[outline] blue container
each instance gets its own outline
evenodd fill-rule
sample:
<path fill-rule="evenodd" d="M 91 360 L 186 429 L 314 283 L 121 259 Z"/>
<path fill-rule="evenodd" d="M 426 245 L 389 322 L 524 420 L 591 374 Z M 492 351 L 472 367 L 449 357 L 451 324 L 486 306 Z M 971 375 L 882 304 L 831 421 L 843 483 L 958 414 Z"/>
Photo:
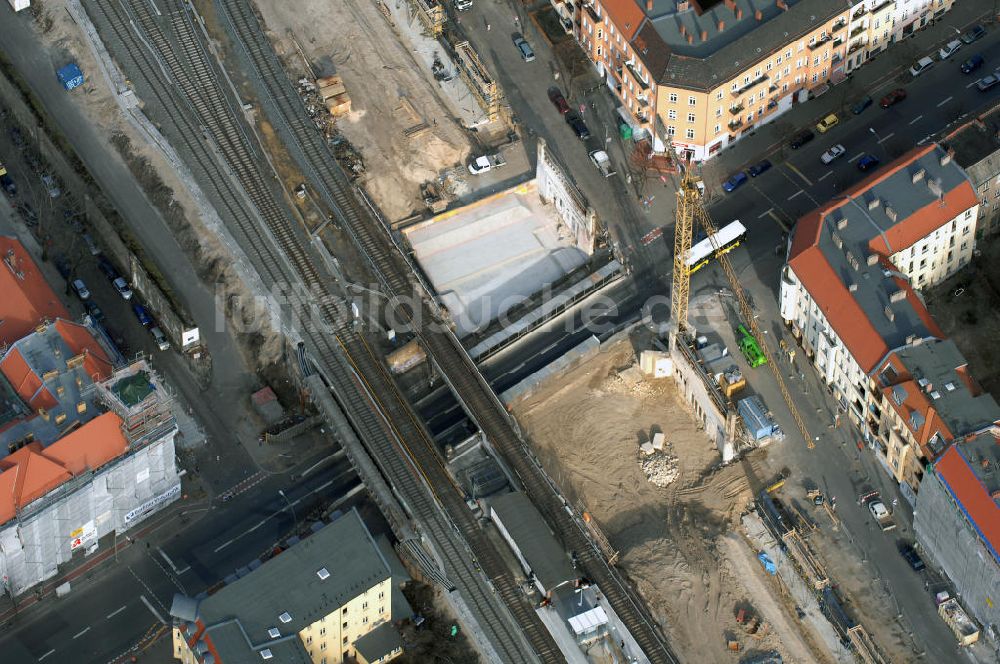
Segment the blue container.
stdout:
<path fill-rule="evenodd" d="M 57 71 L 57 77 L 65 90 L 70 90 L 83 84 L 84 77 L 82 72 L 76 63 L 69 63 Z"/>
<path fill-rule="evenodd" d="M 737 403 L 737 409 L 751 435 L 756 442 L 774 433 L 774 423 L 768 416 L 763 404 L 757 396 L 753 396 L 742 399 Z"/>

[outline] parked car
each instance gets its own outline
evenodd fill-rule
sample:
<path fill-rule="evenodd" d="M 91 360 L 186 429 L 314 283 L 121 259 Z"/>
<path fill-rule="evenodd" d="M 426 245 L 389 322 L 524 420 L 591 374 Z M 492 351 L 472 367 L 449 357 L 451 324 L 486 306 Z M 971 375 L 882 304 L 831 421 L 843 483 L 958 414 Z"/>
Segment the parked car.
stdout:
<path fill-rule="evenodd" d="M 488 154 L 474 158 L 468 165 L 469 174 L 477 175 L 501 168 L 506 165 L 505 159 L 498 153 L 496 154 Z"/>
<path fill-rule="evenodd" d="M 549 89 L 548 94 L 549 98 L 560 114 L 566 115 L 570 110 L 570 106 L 564 96 L 558 88 L 553 87 Z"/>
<path fill-rule="evenodd" d="M 523 60 L 526 62 L 530 62 L 535 59 L 535 55 L 531 47 L 520 33 L 514 33 L 513 42 L 515 46 L 519 51 Z"/>
<path fill-rule="evenodd" d="M 124 278 L 119 276 L 111 283 L 120 296 L 127 301 L 131 299 L 133 295 L 133 292 Z"/>
<path fill-rule="evenodd" d="M 821 160 L 823 164 L 829 164 L 845 154 L 846 150 L 844 146 L 840 144 L 836 144 L 821 155 Z"/>
<path fill-rule="evenodd" d="M 91 235 L 88 233 L 84 233 L 82 237 L 83 237 L 84 241 L 87 246 L 90 253 L 95 257 L 101 254 L 101 251 Z"/>
<path fill-rule="evenodd" d="M 41 180 L 46 188 L 49 196 L 54 199 L 59 197 L 61 194 L 61 190 L 56 179 L 51 174 L 42 174 Z"/>
<path fill-rule="evenodd" d="M 868 108 L 873 103 L 873 99 L 869 96 L 865 96 L 859 100 L 852 106 L 851 110 L 854 115 L 858 115 Z"/>
<path fill-rule="evenodd" d="M 918 60 L 909 70 L 910 75 L 915 78 L 923 73 L 932 67 L 933 67 L 934 63 L 933 59 L 929 57 L 923 57 Z"/>
<path fill-rule="evenodd" d="M 79 279 L 74 279 L 71 284 L 73 289 L 81 300 L 86 300 L 90 298 L 90 293 L 83 280 Z"/>
<path fill-rule="evenodd" d="M 912 545 L 906 544 L 902 544 L 899 549 L 902 556 L 909 564 L 914 571 L 919 572 L 923 570 L 926 566 L 924 562 Z"/>
<path fill-rule="evenodd" d="M 105 255 L 101 254 L 97 258 L 98 267 L 105 275 L 109 280 L 113 282 L 120 277 L 120 275 L 115 267 Z"/>
<path fill-rule="evenodd" d="M 768 160 L 765 159 L 749 167 L 747 171 L 750 177 L 757 177 L 771 168 L 772 168 L 772 163 Z"/>
<path fill-rule="evenodd" d="M 825 133 L 839 123 L 839 119 L 837 115 L 833 113 L 831 113 L 820 121 L 816 126 L 817 131 L 820 133 Z"/>
<path fill-rule="evenodd" d="M 473 5 L 473 0 L 454 0 L 454 6 L 457 11 L 465 11 L 470 9 Z"/>
<path fill-rule="evenodd" d="M 960 40 L 965 44 L 970 44 L 985 36 L 987 30 L 981 25 L 977 24 L 960 36 Z"/>
<path fill-rule="evenodd" d="M 892 91 L 883 97 L 880 102 L 880 106 L 885 109 L 886 109 L 898 103 L 906 98 L 907 94 L 905 89 L 901 88 L 897 88 Z"/>
<path fill-rule="evenodd" d="M 582 118 L 577 114 L 572 112 L 566 115 L 566 120 L 578 138 L 582 140 L 586 140 L 590 137 L 590 133 Z"/>
<path fill-rule="evenodd" d="M 152 336 L 159 349 L 163 351 L 169 350 L 170 344 L 168 340 L 162 331 L 157 325 L 149 329 Z"/>
<path fill-rule="evenodd" d="M 8 174 L 0 175 L 0 186 L 8 196 L 13 197 L 17 195 L 17 186 L 12 177 Z"/>
<path fill-rule="evenodd" d="M 101 323 L 105 318 L 105 314 L 93 300 L 86 300 L 84 303 L 84 307 L 87 313 L 95 323 Z"/>
<path fill-rule="evenodd" d="M 960 40 L 956 39 L 949 42 L 939 50 L 938 54 L 941 60 L 947 59 L 953 55 L 961 48 L 963 44 Z"/>
<path fill-rule="evenodd" d="M 988 91 L 999 83 L 1000 83 L 1000 77 L 995 73 L 977 80 L 976 87 L 981 91 Z"/>
<path fill-rule="evenodd" d="M 963 62 L 960 68 L 963 74 L 969 74 L 979 69 L 985 62 L 984 58 L 980 55 L 977 54 Z"/>
<path fill-rule="evenodd" d="M 741 171 L 734 174 L 722 184 L 722 188 L 727 192 L 732 192 L 747 182 L 749 178 L 745 172 Z"/>
<path fill-rule="evenodd" d="M 150 327 L 153 322 L 152 318 L 147 309 L 141 304 L 136 303 L 132 305 L 133 312 L 142 326 L 146 327 Z"/>
<path fill-rule="evenodd" d="M 61 255 L 57 255 L 54 259 L 54 264 L 58 272 L 63 278 L 68 280 L 71 272 L 71 266 L 65 257 Z"/>
<path fill-rule="evenodd" d="M 607 152 L 603 150 L 590 151 L 589 156 L 592 162 L 604 177 L 610 177 L 616 174 L 609 156 Z"/>
<path fill-rule="evenodd" d="M 880 162 L 878 158 L 870 154 L 865 154 L 857 161 L 857 168 L 864 172 L 872 169 L 878 166 Z"/>
<path fill-rule="evenodd" d="M 885 532 L 895 529 L 896 525 L 893 521 L 891 513 L 885 505 L 879 498 L 868 500 L 867 505 L 870 512 L 882 531 Z"/>
<path fill-rule="evenodd" d="M 810 141 L 815 137 L 811 130 L 804 130 L 803 131 L 795 135 L 791 140 L 789 144 L 792 149 L 798 149 Z"/>

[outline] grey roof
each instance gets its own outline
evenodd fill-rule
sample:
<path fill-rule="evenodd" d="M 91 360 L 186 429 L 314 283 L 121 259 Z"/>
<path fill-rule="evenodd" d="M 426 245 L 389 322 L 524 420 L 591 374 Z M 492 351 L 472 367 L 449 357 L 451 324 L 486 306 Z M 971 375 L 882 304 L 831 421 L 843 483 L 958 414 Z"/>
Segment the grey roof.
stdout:
<path fill-rule="evenodd" d="M 995 496 L 997 491 L 1000 491 L 1000 443 L 992 434 L 984 433 L 958 444 L 957 449 L 968 464 L 972 471 L 983 485 L 988 495 Z"/>
<path fill-rule="evenodd" d="M 554 537 L 541 514 L 527 496 L 521 492 L 513 492 L 493 498 L 488 502 L 496 518 L 514 541 L 537 580 L 548 592 L 563 583 L 576 580 L 579 576 L 573 568 L 565 550 Z"/>
<path fill-rule="evenodd" d="M 324 617 L 361 593 L 390 577 L 389 566 L 356 511 L 352 510 L 333 523 L 293 545 L 252 572 L 226 586 L 204 600 L 199 607 L 199 617 L 207 624 L 219 623 L 237 617 L 253 643 L 269 642 L 268 628 L 278 628 L 282 635 L 296 634 L 310 624 Z M 329 571 L 329 577 L 322 581 L 317 574 L 322 567 Z M 285 624 L 278 617 L 287 612 L 292 619 Z"/>
<path fill-rule="evenodd" d="M 376 543 L 389 566 L 392 579 L 390 618 L 391 622 L 396 623 L 400 621 L 410 619 L 414 613 L 401 589 L 404 584 L 412 579 L 388 539 L 383 535 L 379 535 L 376 539 Z"/>
<path fill-rule="evenodd" d="M 384 623 L 356 640 L 354 646 L 358 653 L 363 656 L 366 661 L 373 662 L 403 646 L 401 638 L 396 628 L 390 623 Z"/>
<path fill-rule="evenodd" d="M 929 180 L 937 181 L 945 195 L 969 179 L 954 161 L 941 165 L 941 159 L 946 153 L 937 145 L 928 153 L 887 176 L 881 175 L 893 167 L 887 165 L 876 177 L 883 178 L 876 182 L 870 179 L 833 200 L 848 201 L 825 214 L 819 236 L 819 248 L 849 294 L 862 310 L 888 349 L 904 346 L 912 335 L 921 338 L 934 336 L 909 299 L 891 303 L 890 296 L 900 288 L 896 280 L 906 280 L 901 273 L 888 269 L 881 263 L 868 264 L 867 259 L 872 252 L 869 243 L 873 241 L 880 254 L 889 255 L 907 247 L 894 245 L 887 232 L 903 223 L 916 211 L 939 200 L 926 185 Z M 941 207 L 942 222 L 954 217 L 959 211 Z M 920 169 L 926 170 L 923 180 L 913 184 L 911 175 Z M 890 218 L 886 210 L 888 204 L 896 213 L 896 222 Z M 877 198 L 881 203 L 870 211 L 868 203 Z M 888 306 L 894 315 L 891 321 L 885 312 Z M 900 161 L 913 158 L 905 155 Z"/>
<path fill-rule="evenodd" d="M 235 619 L 207 627 L 206 632 L 219 656 L 220 661 L 214 664 L 252 664 L 256 662 L 263 664 L 311 664 L 311 660 L 297 633 L 292 633 L 273 640 L 255 644 L 251 642 L 241 622 Z M 264 659 L 263 651 L 270 651 L 271 658 Z"/>
<path fill-rule="evenodd" d="M 647 15 L 632 44 L 658 83 L 702 90 L 712 89 L 786 45 L 802 37 L 845 9 L 845 2 L 833 0 L 786 0 L 788 11 L 780 9 L 773 0 L 735 0 L 735 6 L 743 12 L 738 21 L 735 13 L 720 1 L 699 15 L 694 8 L 678 12 L 675 0 L 655 0 L 652 11 L 647 10 L 645 0 L 634 0 Z M 763 16 L 759 22 L 754 15 L 759 10 Z M 690 44 L 685 34 L 694 35 Z M 723 31 L 718 29 L 720 22 L 724 25 Z M 707 39 L 700 40 L 704 30 Z"/>
<path fill-rule="evenodd" d="M 965 381 L 955 371 L 968 363 L 952 340 L 934 340 L 898 350 L 895 354 L 917 382 L 923 385 L 934 408 L 956 438 L 988 429 L 1000 419 L 1000 407 L 990 393 L 971 393 Z"/>
<path fill-rule="evenodd" d="M 970 169 L 986 159 L 988 168 L 989 174 L 1000 172 L 1000 123 L 1000 109 L 985 114 L 965 124 L 952 132 L 941 142 L 955 152 L 955 160 L 964 168 Z M 978 180 L 975 174 L 970 172 L 974 180 Z"/>

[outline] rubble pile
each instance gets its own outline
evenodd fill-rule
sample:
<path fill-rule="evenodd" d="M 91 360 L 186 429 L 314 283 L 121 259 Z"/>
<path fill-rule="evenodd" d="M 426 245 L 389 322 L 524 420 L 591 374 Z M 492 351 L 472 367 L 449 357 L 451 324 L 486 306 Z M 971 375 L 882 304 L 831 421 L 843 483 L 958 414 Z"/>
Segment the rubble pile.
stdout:
<path fill-rule="evenodd" d="M 654 452 L 653 454 L 645 455 L 641 458 L 641 464 L 642 470 L 648 481 L 657 487 L 664 488 L 674 482 L 679 477 L 678 457 L 668 452 Z"/>

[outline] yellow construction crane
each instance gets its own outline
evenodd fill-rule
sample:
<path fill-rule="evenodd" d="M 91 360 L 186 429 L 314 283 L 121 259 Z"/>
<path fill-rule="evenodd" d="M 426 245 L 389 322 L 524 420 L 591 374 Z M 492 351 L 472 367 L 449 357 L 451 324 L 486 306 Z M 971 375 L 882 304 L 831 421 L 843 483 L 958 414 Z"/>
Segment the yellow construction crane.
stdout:
<path fill-rule="evenodd" d="M 737 300 L 742 319 L 758 343 L 775 377 L 780 391 L 797 426 L 809 448 L 814 447 L 814 443 L 786 385 L 777 362 L 759 326 L 735 271 L 727 255 L 719 252 L 716 235 L 717 229 L 705 208 L 701 193 L 697 185 L 700 179 L 694 175 L 690 167 L 684 167 L 677 194 L 676 209 L 673 274 L 671 294 L 671 315 L 677 327 L 678 342 L 687 344 L 690 273 L 687 263 L 692 247 L 694 223 L 699 223 L 710 240 Z M 681 163 L 671 145 L 672 157 L 677 165 Z"/>

